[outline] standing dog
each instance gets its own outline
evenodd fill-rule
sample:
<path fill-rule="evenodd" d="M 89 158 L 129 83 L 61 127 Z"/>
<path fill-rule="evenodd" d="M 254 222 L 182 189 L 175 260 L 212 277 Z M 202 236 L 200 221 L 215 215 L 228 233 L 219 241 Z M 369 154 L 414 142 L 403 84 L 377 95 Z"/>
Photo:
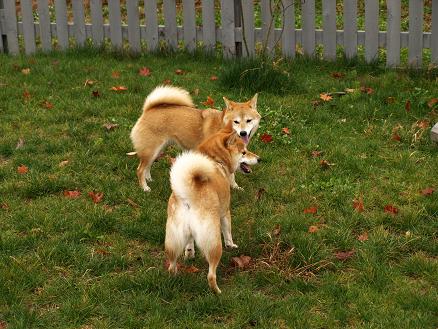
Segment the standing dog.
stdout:
<path fill-rule="evenodd" d="M 152 164 L 164 147 L 170 144 L 176 144 L 185 149 L 194 149 L 204 140 L 232 121 L 232 126 L 236 133 L 240 135 L 243 141 L 247 144 L 256 131 L 261 117 L 257 111 L 257 94 L 249 101 L 242 103 L 233 102 L 224 97 L 226 107 L 224 111 L 220 111 L 212 109 L 202 110 L 196 109 L 188 92 L 180 88 L 169 86 L 159 86 L 148 95 L 143 106 L 143 112 L 133 128 L 130 135 L 135 151 L 127 154 L 132 155 L 137 154 L 140 160 L 137 170 L 137 175 L 140 185 L 144 191 L 151 191 L 146 180 L 152 180 L 150 170 Z M 233 187 L 238 188 L 233 175 L 231 183 Z"/>
<path fill-rule="evenodd" d="M 225 247 L 237 248 L 233 241 L 231 231 L 230 198 L 230 175 L 236 171 L 239 166 L 246 173 L 251 172 L 248 165 L 255 164 L 259 161 L 258 156 L 246 150 L 246 145 L 233 129 L 229 126 L 210 137 L 199 146 L 197 151 L 190 151 L 178 156 L 171 169 L 170 178 L 172 192 L 168 204 L 168 216 L 166 226 L 165 249 L 169 264 L 168 271 L 175 274 L 177 270 L 177 258 L 185 251 L 185 257 L 194 257 L 194 241 L 209 262 L 208 282 L 211 289 L 216 293 L 221 293 L 216 281 L 216 270 L 222 254 L 221 231 L 224 237 Z"/>

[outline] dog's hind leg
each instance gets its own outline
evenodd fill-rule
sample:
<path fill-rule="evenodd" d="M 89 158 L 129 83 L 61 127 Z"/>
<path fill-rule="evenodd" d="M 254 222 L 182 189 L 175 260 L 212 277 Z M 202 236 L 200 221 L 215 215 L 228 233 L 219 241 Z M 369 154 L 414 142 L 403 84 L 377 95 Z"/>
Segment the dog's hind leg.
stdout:
<path fill-rule="evenodd" d="M 152 145 L 148 145 L 144 150 L 137 152 L 138 157 L 140 158 L 140 162 L 137 169 L 137 175 L 139 183 L 145 192 L 148 192 L 152 189 L 147 185 L 147 181 L 153 181 L 151 176 L 150 171 L 152 164 L 158 156 L 162 150 L 167 144 L 167 140 L 162 140 L 157 142 Z"/>
<path fill-rule="evenodd" d="M 145 158 L 146 157 L 142 157 L 137 168 L 137 175 L 139 183 L 142 188 L 145 192 L 149 192 L 151 188 L 147 185 L 146 176 L 146 171 L 147 171 L 150 178 L 150 166 L 149 164 L 150 160 Z"/>
<path fill-rule="evenodd" d="M 225 247 L 230 248 L 238 248 L 238 247 L 233 241 L 231 230 L 231 217 L 230 210 L 228 210 L 225 216 L 221 218 L 221 228 L 224 239 Z"/>
<path fill-rule="evenodd" d="M 216 274 L 216 270 L 220 260 L 222 253 L 222 246 L 220 242 L 217 246 L 213 244 L 208 250 L 205 250 L 205 255 L 207 260 L 209 264 L 209 271 L 207 277 L 209 286 L 215 293 L 220 294 L 221 292 L 217 284 Z"/>
<path fill-rule="evenodd" d="M 177 270 L 177 259 L 182 253 L 184 249 L 184 244 L 181 244 L 181 237 L 174 234 L 177 228 L 171 224 L 166 226 L 165 247 L 165 251 L 167 258 L 169 262 L 168 271 L 173 274 L 176 274 Z"/>

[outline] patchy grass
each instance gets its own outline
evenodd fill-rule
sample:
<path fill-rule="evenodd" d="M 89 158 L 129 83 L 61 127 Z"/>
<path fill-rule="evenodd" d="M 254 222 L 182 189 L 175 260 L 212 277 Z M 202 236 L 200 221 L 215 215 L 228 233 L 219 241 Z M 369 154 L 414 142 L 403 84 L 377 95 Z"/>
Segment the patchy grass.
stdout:
<path fill-rule="evenodd" d="M 218 297 L 208 291 L 206 262 L 199 256 L 191 264 L 200 269 L 199 273 L 183 273 L 171 278 L 163 267 L 163 246 L 167 200 L 170 193 L 168 178 L 169 164 L 165 157 L 153 165 L 152 193 L 145 195 L 138 186 L 135 175 L 137 161 L 124 155 L 131 150 L 129 131 L 139 115 L 145 95 L 166 79 L 193 92 L 195 101 L 201 107 L 209 94 L 220 108 L 223 95 L 237 101 L 252 97 L 251 81 L 234 88 L 227 88 L 221 82 L 231 63 L 199 55 L 195 60 L 188 55 L 150 56 L 132 58 L 89 51 L 72 51 L 68 53 L 15 58 L 0 56 L 0 277 L 0 328 L 126 328 L 185 327 L 372 328 L 434 328 L 438 327 L 437 242 L 438 191 L 426 196 L 419 193 L 427 187 L 437 188 L 438 148 L 429 141 L 429 129 L 437 120 L 436 110 L 426 104 L 438 94 L 435 71 L 392 71 L 351 62 L 334 64 L 300 59 L 280 64 L 298 88 L 289 89 L 280 95 L 260 84 L 259 110 L 263 116 L 262 124 L 250 147 L 265 160 L 248 176 L 237 175 L 237 181 L 246 191 L 234 191 L 232 196 L 233 234 L 239 250 L 225 251 L 218 272 L 218 283 L 224 294 Z M 251 264 L 241 271 L 230 267 L 231 258 L 240 255 L 252 256 Z M 88 192 L 103 192 L 103 200 L 95 205 Z M 139 67 L 148 66 L 153 73 L 148 78 L 138 75 Z M 363 200 L 363 212 L 355 211 L 353 200 Z M 125 93 L 110 91 L 111 86 L 127 86 Z M 65 191 L 81 191 L 79 198 L 68 198 Z M 272 143 L 263 143 L 260 139 L 263 134 L 272 135 Z M 387 204 L 399 210 L 396 214 L 385 212 Z M 334 97 L 324 102 L 319 97 L 323 92 Z M 355 90 L 342 96 L 334 94 L 347 88 Z M 119 125 L 109 130 L 102 126 L 107 123 Z M 26 166 L 25 173 L 17 173 L 17 167 Z M 93 97 L 92 91 L 99 91 L 100 97 Z M 211 80 L 212 75 L 220 77 L 219 81 Z M 174 74 L 180 68 L 185 74 Z"/>

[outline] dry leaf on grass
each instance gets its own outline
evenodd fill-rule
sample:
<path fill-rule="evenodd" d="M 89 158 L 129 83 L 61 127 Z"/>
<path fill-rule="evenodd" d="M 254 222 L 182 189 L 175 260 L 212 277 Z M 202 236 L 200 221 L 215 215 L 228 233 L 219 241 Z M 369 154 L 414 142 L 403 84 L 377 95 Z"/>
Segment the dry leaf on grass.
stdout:
<path fill-rule="evenodd" d="M 260 136 L 260 140 L 264 143 L 270 143 L 274 140 L 273 139 L 272 135 L 265 133 Z"/>
<path fill-rule="evenodd" d="M 147 67 L 141 67 L 139 70 L 138 74 L 141 76 L 142 76 L 146 77 L 151 75 L 151 70 Z"/>
<path fill-rule="evenodd" d="M 384 210 L 385 213 L 389 213 L 395 215 L 399 212 L 398 208 L 394 207 L 396 206 L 390 205 L 385 205 Z"/>
<path fill-rule="evenodd" d="M 315 206 L 311 206 L 311 207 L 304 209 L 303 213 L 306 214 L 316 214 L 317 212 L 317 207 Z"/>
<path fill-rule="evenodd" d="M 428 196 L 433 194 L 435 190 L 435 188 L 431 187 L 427 188 L 426 188 L 422 190 L 421 190 L 420 194 L 424 196 Z"/>
<path fill-rule="evenodd" d="M 104 126 L 103 127 L 105 128 L 109 131 L 113 130 L 119 126 L 118 124 L 110 123 L 106 123 L 102 125 Z"/>
<path fill-rule="evenodd" d="M 209 96 L 207 96 L 207 100 L 204 102 L 202 102 L 202 104 L 209 107 L 213 107 L 214 105 L 214 100 Z"/>
<path fill-rule="evenodd" d="M 362 241 L 367 241 L 368 239 L 368 234 L 369 233 L 365 232 L 361 234 L 357 237 L 358 240 L 364 242 Z"/>
<path fill-rule="evenodd" d="M 103 196 L 104 196 L 103 192 L 94 192 L 92 191 L 88 193 L 88 194 L 92 200 L 95 204 L 99 203 L 103 200 Z"/>
<path fill-rule="evenodd" d="M 308 232 L 311 233 L 316 233 L 319 229 L 317 226 L 313 225 L 309 227 Z"/>
<path fill-rule="evenodd" d="M 78 198 L 81 194 L 81 192 L 77 190 L 64 190 L 63 195 L 68 198 L 75 199 L 73 198 Z"/>
<path fill-rule="evenodd" d="M 28 173 L 28 167 L 25 165 L 19 165 L 21 166 L 17 167 L 17 173 L 22 174 L 24 174 Z"/>
<path fill-rule="evenodd" d="M 335 253 L 335 257 L 339 260 L 344 261 L 350 258 L 355 254 L 355 250 L 350 250 L 348 251 L 340 251 Z"/>
<path fill-rule="evenodd" d="M 231 261 L 231 265 L 234 267 L 238 267 L 240 269 L 244 269 L 250 265 L 251 261 L 251 257 L 249 256 L 242 255 L 238 257 L 232 257 Z"/>

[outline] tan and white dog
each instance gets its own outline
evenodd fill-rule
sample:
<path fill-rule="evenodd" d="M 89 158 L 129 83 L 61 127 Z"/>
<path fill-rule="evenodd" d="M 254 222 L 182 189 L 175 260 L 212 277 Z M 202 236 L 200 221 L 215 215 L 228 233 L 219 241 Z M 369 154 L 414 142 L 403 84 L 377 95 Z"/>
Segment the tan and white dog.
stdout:
<path fill-rule="evenodd" d="M 143 106 L 143 112 L 133 128 L 130 135 L 135 151 L 127 154 L 132 155 L 136 154 L 140 160 L 137 170 L 137 175 L 140 185 L 144 191 L 150 191 L 147 181 L 152 180 L 150 172 L 151 165 L 165 147 L 170 144 L 176 144 L 187 150 L 194 149 L 204 140 L 231 122 L 233 128 L 247 145 L 258 128 L 261 117 L 257 111 L 257 94 L 249 101 L 242 103 L 233 102 L 224 97 L 226 107 L 223 112 L 213 109 L 200 110 L 195 108 L 191 97 L 186 90 L 171 86 L 158 86 L 147 97 Z M 231 185 L 238 188 L 233 175 Z"/>
<path fill-rule="evenodd" d="M 237 248 L 233 241 L 231 230 L 230 199 L 230 174 L 234 173 L 239 166 L 246 173 L 250 172 L 248 165 L 256 164 L 259 160 L 258 156 L 246 150 L 246 145 L 229 125 L 203 142 L 196 151 L 188 151 L 177 157 L 171 169 L 170 178 L 172 193 L 168 202 L 168 216 L 166 226 L 165 247 L 166 255 L 169 261 L 168 271 L 175 274 L 177 270 L 177 259 L 185 250 L 185 257 L 195 257 L 194 241 L 209 263 L 208 282 L 211 289 L 217 293 L 221 293 L 216 281 L 216 269 L 219 263 L 222 253 L 221 230 L 224 237 L 225 247 Z"/>

